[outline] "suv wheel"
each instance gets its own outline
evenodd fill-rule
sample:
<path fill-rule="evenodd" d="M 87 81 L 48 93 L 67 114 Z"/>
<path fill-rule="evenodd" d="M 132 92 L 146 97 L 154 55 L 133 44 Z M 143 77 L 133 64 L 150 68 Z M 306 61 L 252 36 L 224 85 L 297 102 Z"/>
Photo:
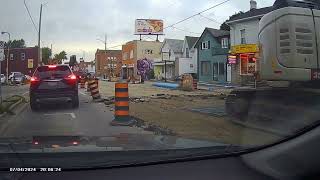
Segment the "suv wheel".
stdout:
<path fill-rule="evenodd" d="M 32 111 L 36 111 L 40 108 L 38 108 L 38 103 L 37 103 L 35 98 L 34 97 L 30 97 L 30 106 Z"/>
<path fill-rule="evenodd" d="M 75 95 L 72 99 L 72 107 L 74 108 L 78 108 L 79 106 L 79 99 L 78 95 Z"/>

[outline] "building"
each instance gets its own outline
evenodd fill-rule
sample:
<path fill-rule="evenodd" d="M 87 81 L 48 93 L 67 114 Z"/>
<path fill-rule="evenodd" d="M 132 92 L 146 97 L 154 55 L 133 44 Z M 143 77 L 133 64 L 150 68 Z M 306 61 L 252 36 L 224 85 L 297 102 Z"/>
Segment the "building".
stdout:
<path fill-rule="evenodd" d="M 231 48 L 229 62 L 232 68 L 231 71 L 231 79 L 232 83 L 237 84 L 244 85 L 254 80 L 254 76 L 255 72 L 259 69 L 259 58 L 258 60 L 259 52 L 258 43 L 259 23 L 260 19 L 266 14 L 272 11 L 273 7 L 268 7 L 257 9 L 257 3 L 252 0 L 250 2 L 250 11 L 236 15 L 231 17 L 227 22 L 230 27 Z"/>
<path fill-rule="evenodd" d="M 197 70 L 197 50 L 194 46 L 197 41 L 200 38 L 198 37 L 194 37 L 186 36 L 184 40 L 183 46 L 182 50 L 183 54 L 181 58 L 179 58 L 178 63 L 177 61 L 175 69 L 176 73 L 176 76 L 179 76 L 183 74 L 194 74 L 196 78 Z"/>
<path fill-rule="evenodd" d="M 196 43 L 194 48 L 197 48 L 198 54 L 197 52 L 198 60 L 198 80 L 201 82 L 218 82 L 223 83 L 227 82 L 227 60 L 229 49 L 229 41 L 230 39 L 228 31 L 219 30 L 210 28 L 205 28 L 201 36 Z"/>
<path fill-rule="evenodd" d="M 24 48 L 13 48 L 9 50 L 9 60 L 8 65 L 9 74 L 12 72 L 20 72 L 26 75 L 32 76 L 33 73 L 38 66 L 38 48 L 36 47 L 28 47 Z M 2 74 L 6 74 L 7 61 L 7 49 L 5 49 L 5 60 L 1 62 L 1 72 Z"/>
<path fill-rule="evenodd" d="M 122 46 L 122 76 L 124 79 L 133 78 L 138 79 L 142 78 L 144 81 L 144 79 L 148 79 L 155 78 L 151 76 L 153 76 L 154 68 L 153 70 L 153 65 L 154 61 L 161 58 L 160 50 L 162 43 L 157 41 L 145 41 L 135 40 L 129 42 Z"/>
<path fill-rule="evenodd" d="M 183 54 L 182 48 L 183 50 L 183 45 L 184 41 L 183 40 L 173 39 L 165 39 L 160 48 L 161 58 L 156 60 L 154 63 L 154 70 L 155 78 L 159 80 L 165 79 L 174 79 L 176 75 L 175 68 L 175 64 L 178 63 L 180 57 L 181 58 Z"/>
<path fill-rule="evenodd" d="M 95 68 L 97 76 L 104 77 L 102 78 L 116 77 L 120 77 L 122 64 L 122 51 L 120 50 L 103 50 L 97 49 L 96 53 L 95 54 Z"/>

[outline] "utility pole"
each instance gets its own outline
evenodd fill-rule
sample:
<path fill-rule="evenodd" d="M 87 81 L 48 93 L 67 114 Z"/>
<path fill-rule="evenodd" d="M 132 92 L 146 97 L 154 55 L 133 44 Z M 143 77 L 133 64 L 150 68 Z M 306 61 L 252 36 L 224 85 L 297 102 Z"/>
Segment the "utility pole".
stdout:
<path fill-rule="evenodd" d="M 107 54 L 107 34 L 105 34 L 105 36 L 104 40 L 98 39 L 97 40 L 102 42 L 102 44 L 103 42 L 105 47 L 104 52 L 106 60 L 107 64 L 108 63 Z M 105 66 L 104 68 L 103 66 L 103 73 L 104 71 L 106 72 L 107 72 L 107 70 L 105 71 Z M 111 74 L 110 71 L 109 69 L 109 74 Z"/>
<path fill-rule="evenodd" d="M 43 4 L 41 4 L 40 9 L 39 25 L 38 36 L 38 46 L 39 50 L 38 51 L 38 65 L 41 66 L 42 64 L 42 59 L 41 55 L 42 57 L 41 48 L 41 42 L 40 44 L 41 38 L 41 28 L 42 12 Z"/>

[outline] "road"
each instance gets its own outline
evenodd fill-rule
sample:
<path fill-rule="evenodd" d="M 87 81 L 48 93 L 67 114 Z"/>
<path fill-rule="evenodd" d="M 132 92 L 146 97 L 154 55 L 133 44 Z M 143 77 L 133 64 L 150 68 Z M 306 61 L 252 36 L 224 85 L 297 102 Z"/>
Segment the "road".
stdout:
<path fill-rule="evenodd" d="M 2 85 L 2 95 L 3 99 L 5 99 L 10 96 L 15 95 L 26 95 L 26 93 L 27 93 L 29 89 L 29 85 L 20 85 L 12 86 L 6 85 Z"/>
<path fill-rule="evenodd" d="M 0 131 L 0 136 L 5 137 L 19 137 L 42 136 L 73 136 L 71 135 L 80 136 L 109 136 L 124 133 L 135 134 L 148 133 L 139 128 L 133 127 L 115 127 L 109 125 L 113 118 L 113 112 L 108 110 L 103 103 L 96 103 L 92 102 L 91 97 L 83 90 L 79 90 L 80 107 L 77 109 L 73 109 L 70 103 L 66 103 L 65 101 L 49 102 L 41 105 L 41 110 L 37 112 L 33 112 L 28 104 L 24 107 L 20 113 L 14 116 L 4 117 L 2 118 L 8 118 L 7 124 L 2 127 Z M 19 90 L 24 89 L 24 86 L 18 87 Z M 28 95 L 27 91 L 21 94 Z"/>

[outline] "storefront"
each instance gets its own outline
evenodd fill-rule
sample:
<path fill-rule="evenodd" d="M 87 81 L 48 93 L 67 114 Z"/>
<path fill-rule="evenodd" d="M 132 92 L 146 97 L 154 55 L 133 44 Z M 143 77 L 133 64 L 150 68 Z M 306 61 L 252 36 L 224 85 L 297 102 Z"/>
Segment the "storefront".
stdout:
<path fill-rule="evenodd" d="M 254 44 L 244 44 L 240 45 L 232 46 L 231 49 L 228 59 L 228 64 L 230 64 L 232 73 L 231 78 L 232 83 L 237 84 L 244 85 L 246 84 L 254 81 L 256 72 L 259 70 L 258 63 L 258 58 L 259 52 L 258 45 Z"/>

